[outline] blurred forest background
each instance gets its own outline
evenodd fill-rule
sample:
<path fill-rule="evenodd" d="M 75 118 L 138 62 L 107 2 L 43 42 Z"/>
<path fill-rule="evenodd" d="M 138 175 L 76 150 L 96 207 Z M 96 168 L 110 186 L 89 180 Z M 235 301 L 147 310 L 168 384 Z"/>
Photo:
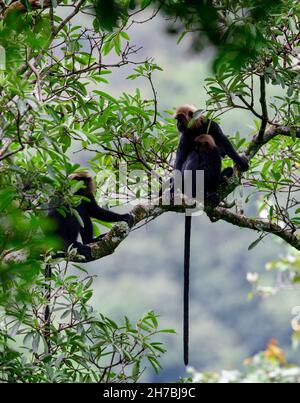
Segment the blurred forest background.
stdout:
<path fill-rule="evenodd" d="M 270 260 L 275 260 L 287 251 L 282 244 L 269 238 L 260 243 L 253 252 L 248 252 L 248 247 L 256 238 L 255 232 L 238 228 L 222 222 L 211 224 L 207 216 L 194 218 L 193 225 L 191 274 L 191 320 L 190 365 L 200 371 L 207 370 L 242 368 L 242 359 L 264 349 L 271 338 L 276 338 L 285 350 L 289 362 L 300 363 L 291 347 L 291 309 L 300 304 L 299 294 L 295 289 L 281 292 L 267 299 L 249 298 L 251 287 L 246 278 L 248 272 L 258 272 L 270 282 L 272 274 L 266 272 L 265 267 Z M 168 352 L 162 359 L 163 371 L 157 375 L 149 368 L 140 381 L 156 382 L 173 381 L 186 373 L 182 361 L 182 333 L 183 247 L 184 218 L 182 214 L 168 213 L 153 222 L 131 233 L 130 237 L 121 245 L 113 255 L 87 265 L 89 273 L 97 275 L 93 299 L 94 308 L 113 319 L 119 320 L 125 315 L 134 320 L 150 308 L 161 314 L 160 324 L 164 328 L 175 328 L 178 336 L 166 335 L 164 339 Z M 214 54 L 212 49 L 200 54 L 191 53 L 188 39 L 176 46 L 176 37 L 167 34 L 165 21 L 159 16 L 146 24 L 134 25 L 130 32 L 132 43 L 143 48 L 139 53 L 139 59 L 155 56 L 155 60 L 165 71 L 155 73 L 154 82 L 158 92 L 159 110 L 163 112 L 184 103 L 192 103 L 201 108 L 205 107 L 206 96 L 204 79 L 211 75 L 210 69 Z M 123 92 L 134 93 L 137 86 L 146 98 L 152 98 L 151 89 L 145 80 L 130 81 L 125 78 L 132 73 L 133 66 L 126 66 L 110 75 L 109 86 L 103 88 L 117 97 Z M 253 127 L 253 118 L 248 112 L 236 110 L 222 116 L 221 123 L 225 133 L 233 136 L 235 132 L 248 133 Z M 78 162 L 84 166 L 90 155 L 81 153 L 70 155 L 72 162 Z"/>

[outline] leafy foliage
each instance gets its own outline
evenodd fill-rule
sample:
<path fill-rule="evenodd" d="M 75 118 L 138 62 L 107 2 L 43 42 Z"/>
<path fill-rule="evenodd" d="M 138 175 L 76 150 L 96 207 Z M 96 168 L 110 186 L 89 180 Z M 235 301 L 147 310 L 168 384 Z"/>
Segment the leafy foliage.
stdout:
<path fill-rule="evenodd" d="M 224 384 L 235 383 L 298 383 L 300 378 L 300 368 L 286 363 L 283 351 L 280 348 L 276 340 L 271 340 L 266 351 L 257 354 L 253 357 L 246 359 L 245 362 L 246 370 L 242 372 L 237 370 L 223 371 L 220 373 L 200 373 L 192 369 L 190 371 L 192 374 L 191 378 L 183 379 L 183 382 L 204 383 L 226 383 Z"/>
<path fill-rule="evenodd" d="M 120 382 L 137 381 L 143 372 L 145 363 L 149 362 L 156 372 L 161 368 L 158 358 L 166 351 L 163 345 L 154 338 L 161 332 L 173 332 L 169 330 L 159 331 L 157 317 L 153 312 L 149 312 L 139 319 L 134 326 L 127 317 L 123 324 L 118 324 L 103 315 L 96 312 L 88 303 L 93 294 L 92 288 L 93 280 L 85 271 L 81 276 L 68 272 L 68 265 L 56 265 L 52 267 L 51 285 L 46 282 L 43 275 L 39 275 L 34 286 L 28 286 L 22 291 L 27 294 L 28 304 L 23 301 L 14 302 L 12 298 L 16 289 L 21 285 L 17 282 L 11 283 L 10 296 L 5 311 L 1 313 L 0 346 L 0 378 L 2 382 L 42 383 L 91 382 Z M 45 306 L 49 308 L 51 326 L 45 316 Z M 44 292 L 50 287 L 49 294 Z"/>
<path fill-rule="evenodd" d="M 117 170 L 117 162 L 131 156 L 133 167 L 146 165 L 141 153 L 154 132 L 162 140 L 163 134 L 159 132 L 158 114 L 155 100 L 144 101 L 138 91 L 135 96 L 125 95 L 118 101 L 104 90 L 111 70 L 130 63 L 136 52 L 135 47 L 130 45 L 128 34 L 122 29 L 115 32 L 106 32 L 94 21 L 93 27 L 82 27 L 62 17 L 57 8 L 50 15 L 47 5 L 26 12 L 22 9 L 15 12 L 12 3 L 4 9 L 4 17 L 0 24 L 0 42 L 5 51 L 6 69 L 0 72 L 0 117 L 1 123 L 0 144 L 0 302 L 3 313 L 1 332 L 1 380 L 11 382 L 65 382 L 136 381 L 143 371 L 143 362 L 147 361 L 157 372 L 160 368 L 158 356 L 165 351 L 159 342 L 151 339 L 159 332 L 156 316 L 150 311 L 133 326 L 127 318 L 121 326 L 95 311 L 86 304 L 92 295 L 92 280 L 87 275 L 83 280 L 68 274 L 57 265 L 52 271 L 50 296 L 44 277 L 44 264 L 41 255 L 52 247 L 61 248 L 50 236 L 51 225 L 45 219 L 50 200 L 62 211 L 61 205 L 73 209 L 80 201 L 76 193 L 76 185 L 68 180 L 68 176 L 79 168 L 79 164 L 72 162 L 71 151 L 76 147 L 82 151 L 92 149 L 95 155 L 90 165 L 99 176 L 100 185 Z M 152 86 L 152 75 L 159 67 L 149 61 L 134 60 L 135 77 L 144 77 Z M 78 2 L 73 15 L 91 9 L 91 2 Z M 51 328 L 47 334 L 49 324 L 44 315 L 48 305 L 51 310 Z M 159 155 L 166 160 L 169 154 L 163 149 Z M 112 52 L 118 59 L 113 65 L 110 60 Z M 158 164 L 155 154 L 158 144 L 153 152 L 153 160 Z M 64 1 L 71 6 L 76 3 Z"/>
<path fill-rule="evenodd" d="M 285 289 L 290 287 L 297 286 L 300 280 L 300 257 L 299 252 L 294 250 L 290 248 L 286 256 L 282 256 L 276 260 L 271 261 L 267 263 L 265 268 L 268 272 L 272 272 L 276 273 L 276 280 L 275 284 L 271 285 L 265 285 L 263 280 L 258 273 L 248 273 L 248 280 L 251 285 L 253 289 L 249 297 L 252 298 L 257 295 L 265 297 L 271 295 L 273 295 Z M 294 326 L 295 331 L 298 332 L 298 327 Z"/>
<path fill-rule="evenodd" d="M 161 68 L 152 60 L 139 60 L 138 49 L 131 42 L 128 30 L 134 24 L 146 23 L 160 13 L 172 18 L 171 32 L 179 34 L 179 42 L 190 36 L 197 51 L 209 43 L 215 47 L 214 76 L 207 79 L 208 104 L 205 114 L 219 120 L 224 112 L 242 108 L 253 114 L 254 124 L 246 138 L 238 133 L 230 133 L 234 143 L 251 161 L 251 170 L 242 180 L 247 192 L 242 207 L 235 205 L 235 211 L 219 211 L 219 217 L 239 226 L 259 231 L 259 238 L 249 247 L 253 250 L 268 233 L 278 235 L 299 250 L 300 244 L 297 235 L 299 228 L 299 53 L 299 2 L 295 0 L 266 1 L 258 0 L 196 0 L 113 0 L 41 2 L 29 0 L 25 2 L 6 1 L 0 4 L 0 44 L 5 54 L 5 69 L 0 70 L 0 303 L 4 311 L 5 321 L 1 331 L 2 376 L 4 381 L 26 382 L 67 381 L 134 381 L 140 378 L 142 359 L 148 360 L 155 370 L 159 370 L 158 353 L 164 349 L 150 338 L 158 332 L 156 315 L 149 313 L 134 326 L 127 320 L 121 326 L 102 315 L 98 315 L 86 304 L 91 297 L 90 278 L 82 280 L 62 272 L 59 266 L 54 268 L 49 302 L 49 283 L 43 279 L 44 262 L 41 257 L 48 249 L 61 247 L 47 233 L 51 226 L 45 218 L 51 199 L 63 213 L 62 204 L 72 210 L 79 202 L 75 186 L 67 177 L 85 164 L 95 173 L 103 204 L 118 203 L 122 194 L 129 191 L 133 200 L 141 196 L 141 191 L 133 191 L 134 179 L 116 189 L 120 163 L 126 162 L 130 170 L 141 169 L 147 176 L 154 170 L 157 177 L 170 173 L 178 138 L 172 115 L 172 104 L 166 114 L 160 111 L 154 81 Z M 116 100 L 107 88 L 111 72 L 126 65 L 133 66 L 128 80 L 146 80 L 152 92 L 151 99 L 146 100 L 138 89 L 133 95 L 124 94 Z M 50 332 L 43 316 L 46 306 L 51 306 L 53 317 Z M 23 342 L 26 348 L 25 354 L 15 346 Z M 78 165 L 74 152 L 82 158 Z M 89 15 L 84 24 L 77 21 Z M 90 160 L 86 161 L 84 152 L 89 152 Z M 148 187 L 142 193 L 148 198 Z M 247 208 L 251 217 L 244 216 Z"/>
<path fill-rule="evenodd" d="M 179 34 L 179 43 L 188 34 L 192 34 L 194 50 L 198 51 L 207 45 L 207 40 L 217 48 L 218 52 L 214 66 L 216 70 L 225 65 L 233 67 L 237 70 L 248 62 L 257 59 L 262 49 L 266 51 L 269 47 L 269 41 L 266 37 L 266 26 L 275 28 L 279 25 L 273 25 L 274 18 L 286 15 L 295 27 L 294 9 L 298 10 L 297 2 L 293 0 L 280 0 L 275 2 L 271 0 L 215 0 L 211 1 L 201 0 L 149 0 L 119 1 L 115 0 L 103 5 L 101 1 L 95 2 L 95 7 L 99 22 L 103 21 L 111 29 L 118 27 L 125 21 L 130 9 L 140 6 L 142 10 L 150 6 L 156 7 L 170 18 L 169 32 Z"/>

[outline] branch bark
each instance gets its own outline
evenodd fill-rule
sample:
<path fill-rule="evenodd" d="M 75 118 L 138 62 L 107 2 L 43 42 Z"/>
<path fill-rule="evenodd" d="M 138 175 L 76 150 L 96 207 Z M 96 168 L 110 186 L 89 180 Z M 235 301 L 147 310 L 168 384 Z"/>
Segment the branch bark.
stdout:
<path fill-rule="evenodd" d="M 4 19 L 9 13 L 13 12 L 17 12 L 26 13 L 28 10 L 23 1 L 13 1 L 7 6 L 2 8 L 0 15 L 0 19 Z M 28 4 L 29 4 L 32 10 L 44 9 L 49 7 L 51 3 L 51 0 L 44 0 L 46 1 L 42 2 L 39 0 L 28 0 Z"/>
<path fill-rule="evenodd" d="M 294 234 L 288 231 L 276 224 L 269 221 L 259 219 L 255 219 L 249 218 L 243 215 L 235 214 L 223 208 L 219 207 L 212 211 L 214 219 L 221 220 L 225 221 L 241 228 L 246 228 L 254 230 L 260 232 L 269 233 L 275 235 L 279 237 L 298 250 L 300 250 L 300 239 Z"/>
<path fill-rule="evenodd" d="M 275 126 L 271 126 L 267 129 L 266 129 L 262 137 L 257 133 L 248 147 L 246 151 L 246 155 L 250 160 L 258 153 L 261 148 L 274 138 L 280 135 L 290 137 L 300 138 L 300 127 Z"/>

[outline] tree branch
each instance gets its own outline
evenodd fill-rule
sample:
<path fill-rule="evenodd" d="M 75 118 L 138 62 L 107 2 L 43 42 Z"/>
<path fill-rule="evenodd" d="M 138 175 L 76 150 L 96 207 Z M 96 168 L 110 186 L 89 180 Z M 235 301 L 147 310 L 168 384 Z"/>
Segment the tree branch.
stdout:
<path fill-rule="evenodd" d="M 280 135 L 290 137 L 300 138 L 300 127 L 275 126 L 270 126 L 264 133 L 262 137 L 260 137 L 260 133 L 256 134 L 253 139 L 245 153 L 247 157 L 251 160 L 259 151 L 262 147 L 274 138 Z"/>
<path fill-rule="evenodd" d="M 214 208 L 209 205 L 206 205 L 204 211 L 213 222 L 221 220 L 225 221 L 241 228 L 246 228 L 275 235 L 279 237 L 286 242 L 295 248 L 300 251 L 300 240 L 296 235 L 274 223 L 258 219 L 254 219 L 241 215 L 235 214 L 223 207 Z M 127 224 L 121 223 L 115 225 L 109 233 L 103 238 L 99 242 L 89 245 L 92 250 L 92 258 L 84 262 L 94 261 L 106 256 L 113 254 L 119 245 L 127 238 L 130 233 L 130 229 Z M 146 219 L 154 219 L 167 212 L 185 213 L 187 205 L 175 206 L 150 205 L 139 205 L 130 212 L 134 218 L 134 226 Z M 228 186 L 220 191 L 224 197 L 231 192 L 233 188 L 237 183 L 237 178 L 234 178 Z M 71 260 L 75 262 L 83 261 L 76 257 Z"/>
<path fill-rule="evenodd" d="M 14 12 L 18 12 L 25 13 L 29 11 L 25 5 L 25 2 L 19 1 L 13 1 L 7 6 L 2 9 L 0 13 L 0 19 L 2 19 L 6 17 L 9 13 Z M 28 3 L 32 10 L 45 9 L 49 7 L 51 3 L 51 0 L 46 0 L 43 2 L 39 0 L 28 0 Z"/>
<path fill-rule="evenodd" d="M 246 228 L 261 232 L 269 233 L 275 235 L 279 237 L 295 248 L 300 251 L 300 239 L 294 234 L 288 231 L 276 224 L 269 221 L 259 219 L 255 219 L 249 218 L 243 215 L 235 214 L 222 207 L 217 208 L 207 212 L 209 217 L 211 213 L 215 220 L 222 220 L 232 224 L 241 228 Z"/>
<path fill-rule="evenodd" d="M 79 13 L 81 8 L 86 1 L 87 0 L 80 0 L 74 8 L 73 12 L 68 15 L 60 24 L 54 31 L 53 37 L 55 37 L 64 27 L 69 21 Z"/>
<path fill-rule="evenodd" d="M 92 257 L 91 261 L 97 260 L 101 258 L 112 254 L 119 245 L 123 241 L 127 238 L 130 233 L 130 227 L 125 223 L 120 223 L 115 225 L 109 233 L 103 238 L 99 242 L 89 245 L 92 250 Z M 146 219 L 151 218 L 156 218 L 161 215 L 167 211 L 185 212 L 185 206 L 159 206 L 156 204 L 150 205 L 139 205 L 134 208 L 131 213 L 134 218 L 134 225 L 136 225 L 140 222 Z"/>

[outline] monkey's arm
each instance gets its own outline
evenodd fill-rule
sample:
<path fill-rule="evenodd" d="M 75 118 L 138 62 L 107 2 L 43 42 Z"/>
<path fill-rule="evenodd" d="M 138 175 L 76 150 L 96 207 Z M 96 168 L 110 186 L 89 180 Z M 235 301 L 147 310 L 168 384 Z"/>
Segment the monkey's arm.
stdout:
<path fill-rule="evenodd" d="M 104 209 L 99 206 L 98 205 L 93 195 L 89 195 L 90 202 L 86 202 L 87 211 L 88 211 L 90 217 L 103 221 L 111 223 L 112 222 L 117 222 L 124 221 L 128 223 L 131 227 L 133 224 L 133 217 L 129 214 L 120 214 Z"/>
<path fill-rule="evenodd" d="M 217 123 L 213 122 L 211 122 L 211 127 L 210 132 L 213 136 L 215 138 L 216 142 L 224 151 L 235 163 L 241 171 L 245 172 L 249 169 L 249 165 L 247 159 L 243 157 L 240 156 L 236 151 L 230 141 L 222 131 L 220 127 Z"/>

